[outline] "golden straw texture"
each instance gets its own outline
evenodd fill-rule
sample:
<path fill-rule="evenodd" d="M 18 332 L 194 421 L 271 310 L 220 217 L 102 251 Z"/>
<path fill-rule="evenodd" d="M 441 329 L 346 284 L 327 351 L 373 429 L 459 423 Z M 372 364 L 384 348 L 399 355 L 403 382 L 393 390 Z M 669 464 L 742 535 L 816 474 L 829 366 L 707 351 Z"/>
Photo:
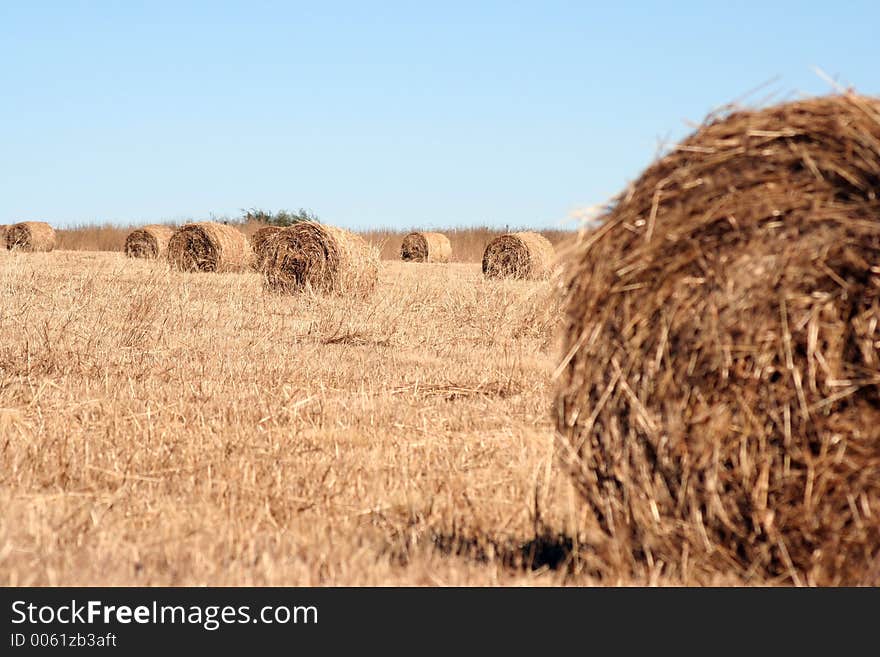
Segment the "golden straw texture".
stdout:
<path fill-rule="evenodd" d="M 329 292 L 358 296 L 366 295 L 374 289 L 378 275 L 378 251 L 359 236 L 343 229 L 314 222 L 300 222 L 271 235 L 267 243 L 264 268 L 268 287 L 276 291 L 289 293 L 310 290 L 324 293 Z"/>
<path fill-rule="evenodd" d="M 9 226 L 6 231 L 6 249 L 28 252 L 48 252 L 54 250 L 56 243 L 56 237 L 54 229 L 46 222 L 21 222 Z"/>
<path fill-rule="evenodd" d="M 169 240 L 168 259 L 171 266 L 182 271 L 195 272 L 240 272 L 250 267 L 252 260 L 252 251 L 247 239 L 242 232 L 232 226 L 210 222 L 202 222 L 184 225 L 176 231 Z"/>
<path fill-rule="evenodd" d="M 282 229 L 280 226 L 263 226 L 255 231 L 250 238 L 250 242 L 254 255 L 254 268 L 258 271 L 262 271 L 265 263 L 268 239 Z"/>
<path fill-rule="evenodd" d="M 758 582 L 780 581 L 826 585 L 867 583 L 880 555 L 880 187 L 880 105 L 872 98 L 841 94 L 715 117 L 648 169 L 607 213 L 600 228 L 584 234 L 566 267 L 565 332 L 555 412 L 560 454 L 584 500 L 604 531 L 603 551 L 636 570 L 657 567 L 685 579 L 697 572 L 724 572 Z"/>
<path fill-rule="evenodd" d="M 401 245 L 401 259 L 405 261 L 442 263 L 449 262 L 452 250 L 448 237 L 442 233 L 434 232 L 412 232 L 405 236 Z"/>
<path fill-rule="evenodd" d="M 174 228 L 164 225 L 149 225 L 142 228 L 131 231 L 126 238 L 124 246 L 124 252 L 128 257 L 153 259 L 162 258 L 166 256 L 170 239 L 174 232 Z"/>
<path fill-rule="evenodd" d="M 487 278 L 543 279 L 550 276 L 555 258 L 554 247 L 544 236 L 533 232 L 518 232 L 500 236 L 491 241 L 485 249 L 482 261 L 482 271 Z"/>

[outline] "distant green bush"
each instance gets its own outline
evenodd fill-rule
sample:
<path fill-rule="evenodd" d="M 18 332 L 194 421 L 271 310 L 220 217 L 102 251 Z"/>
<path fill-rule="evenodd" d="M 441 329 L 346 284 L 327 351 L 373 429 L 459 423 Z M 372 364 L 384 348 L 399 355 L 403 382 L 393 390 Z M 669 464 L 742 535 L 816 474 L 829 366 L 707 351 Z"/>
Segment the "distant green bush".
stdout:
<path fill-rule="evenodd" d="M 295 212 L 291 212 L 286 210 L 280 210 L 275 213 L 265 211 L 261 209 L 252 208 L 248 210 L 242 210 L 243 214 L 243 221 L 247 222 L 249 221 L 260 222 L 281 227 L 288 226 L 305 221 L 319 222 L 319 218 L 313 213 L 302 208 Z"/>

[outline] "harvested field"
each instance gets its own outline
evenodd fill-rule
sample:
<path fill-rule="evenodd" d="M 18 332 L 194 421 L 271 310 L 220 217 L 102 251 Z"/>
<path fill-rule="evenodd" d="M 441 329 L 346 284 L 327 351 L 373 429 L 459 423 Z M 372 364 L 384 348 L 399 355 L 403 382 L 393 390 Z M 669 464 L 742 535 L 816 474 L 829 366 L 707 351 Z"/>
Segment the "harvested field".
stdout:
<path fill-rule="evenodd" d="M 254 271 L 193 277 L 157 261 L 126 258 L 122 253 L 64 252 L 25 255 L 0 251 L 0 458 L 0 584 L 203 584 L 254 585 L 737 584 L 746 580 L 729 573 L 690 570 L 680 578 L 653 567 L 634 568 L 595 551 L 603 534 L 554 457 L 551 374 L 561 355 L 555 337 L 561 313 L 550 281 L 485 280 L 478 264 L 381 263 L 376 291 L 368 297 L 271 294 Z"/>
<path fill-rule="evenodd" d="M 877 584 L 876 565 L 880 552 L 880 257 L 880 103 L 873 99 L 849 95 L 819 98 L 717 117 L 648 169 L 611 209 L 601 230 L 584 236 L 567 275 L 566 327 L 557 410 L 561 454 L 587 506 L 602 526 L 605 538 L 595 545 L 624 569 L 639 571 L 661 561 L 672 576 L 686 578 L 724 571 L 749 581 L 828 585 Z"/>
<path fill-rule="evenodd" d="M 557 313 L 548 282 L 484 281 L 478 265 L 382 263 L 375 294 L 365 297 L 269 294 L 255 271 L 192 277 L 157 261 L 126 258 L 122 253 L 64 252 L 28 255 L 5 252 L 0 255 L 0 477 L 0 584 L 278 584 L 546 584 L 599 582 L 588 570 L 589 554 L 571 549 L 587 536 L 571 486 L 553 464 L 553 432 L 548 410 Z"/>

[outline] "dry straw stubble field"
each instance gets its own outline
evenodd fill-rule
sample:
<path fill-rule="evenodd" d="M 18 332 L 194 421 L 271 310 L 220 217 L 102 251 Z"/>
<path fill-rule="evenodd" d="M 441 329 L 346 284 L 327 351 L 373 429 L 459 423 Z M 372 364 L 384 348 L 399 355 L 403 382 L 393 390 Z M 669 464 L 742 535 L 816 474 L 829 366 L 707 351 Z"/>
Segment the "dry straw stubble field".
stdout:
<path fill-rule="evenodd" d="M 382 261 L 376 293 L 365 297 L 271 294 L 254 271 L 219 274 L 177 272 L 164 262 L 127 258 L 121 253 L 58 251 L 49 254 L 0 252 L 0 507 L 0 581 L 4 584 L 170 584 L 283 585 L 591 583 L 599 581 L 579 545 L 590 533 L 567 478 L 556 474 L 549 409 L 558 307 L 552 281 L 485 281 L 477 263 L 423 264 Z"/>
<path fill-rule="evenodd" d="M 878 576 L 877 475 L 878 249 L 879 111 L 876 100 L 848 95 L 717 115 L 651 167 L 608 210 L 599 229 L 553 248 L 539 235 L 516 233 L 481 251 L 497 234 L 450 230 L 451 264 L 377 263 L 376 252 L 399 257 L 402 235 L 374 233 L 364 240 L 340 231 L 281 252 L 279 233 L 269 238 L 271 257 L 254 261 L 239 228 L 214 225 L 243 246 L 240 266 L 209 274 L 172 271 L 164 261 L 132 260 L 115 253 L 4 253 L 0 262 L 0 432 L 2 443 L 0 574 L 7 583 L 542 584 L 876 584 Z M 367 286 L 323 285 L 308 272 L 323 272 L 341 284 L 345 271 L 369 273 Z M 286 295 L 270 294 L 275 269 L 287 276 Z M 551 262 L 553 252 L 567 251 L 565 275 Z M 569 477 L 556 472 L 559 455 Z"/>

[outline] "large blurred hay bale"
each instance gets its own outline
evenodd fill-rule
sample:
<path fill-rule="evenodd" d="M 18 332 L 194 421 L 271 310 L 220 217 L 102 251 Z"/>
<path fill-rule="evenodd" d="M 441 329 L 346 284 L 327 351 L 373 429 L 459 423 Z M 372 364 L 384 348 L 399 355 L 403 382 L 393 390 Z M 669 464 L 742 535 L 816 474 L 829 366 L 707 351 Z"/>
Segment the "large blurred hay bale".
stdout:
<path fill-rule="evenodd" d="M 239 272 L 248 268 L 252 260 L 252 252 L 247 239 L 236 227 L 212 222 L 199 222 L 184 225 L 175 231 L 169 241 L 167 257 L 170 264 L 178 270 L 190 272 Z"/>
<path fill-rule="evenodd" d="M 54 230 L 47 222 L 20 222 L 7 227 L 5 234 L 5 244 L 7 249 L 28 252 L 48 252 L 54 250 L 56 243 L 56 235 Z"/>
<path fill-rule="evenodd" d="M 126 238 L 124 246 L 124 252 L 128 257 L 152 259 L 163 258 L 167 255 L 169 241 L 174 232 L 174 228 L 166 225 L 147 225 L 142 228 L 131 231 Z"/>
<path fill-rule="evenodd" d="M 847 95 L 806 100 L 755 111 L 741 111 L 708 123 L 646 171 L 606 215 L 601 229 L 585 234 L 567 266 L 566 331 L 556 412 L 561 457 L 608 539 L 602 546 L 637 569 L 661 563 L 681 576 L 722 571 L 761 581 L 774 578 L 801 583 L 853 585 L 864 581 L 880 553 L 880 153 L 880 104 L 876 99 Z"/>
<path fill-rule="evenodd" d="M 487 278 L 540 279 L 550 277 L 555 256 L 554 247 L 543 235 L 533 232 L 516 232 L 502 235 L 491 241 L 485 249 L 482 260 L 482 271 Z"/>
<path fill-rule="evenodd" d="M 314 222 L 300 222 L 275 233 L 267 241 L 263 271 L 269 288 L 276 291 L 290 293 L 308 290 L 324 293 L 331 292 L 348 295 L 361 296 L 371 293 L 377 281 L 379 260 L 377 250 L 359 236 L 343 229 Z"/>
<path fill-rule="evenodd" d="M 446 235 L 436 232 L 412 232 L 405 236 L 401 245 L 401 259 L 405 261 L 440 263 L 447 263 L 451 256 L 452 249 L 450 241 Z"/>
<path fill-rule="evenodd" d="M 251 247 L 254 254 L 254 259 L 253 263 L 254 267 L 257 271 L 262 271 L 265 263 L 268 242 L 270 237 L 282 229 L 282 227 L 269 225 L 270 226 L 264 226 L 258 229 L 251 235 L 250 240 Z"/>

